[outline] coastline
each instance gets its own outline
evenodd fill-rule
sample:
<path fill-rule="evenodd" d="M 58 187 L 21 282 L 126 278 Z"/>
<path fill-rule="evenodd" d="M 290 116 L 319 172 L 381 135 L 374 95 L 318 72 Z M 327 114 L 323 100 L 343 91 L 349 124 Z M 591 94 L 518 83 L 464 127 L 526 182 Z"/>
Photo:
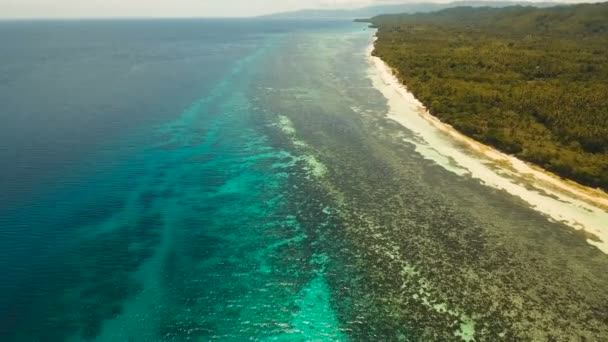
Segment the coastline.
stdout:
<path fill-rule="evenodd" d="M 608 254 L 608 194 L 598 189 L 590 188 L 560 177 L 537 166 L 483 144 L 461 133 L 448 124 L 431 115 L 425 107 L 396 77 L 392 68 L 381 59 L 372 55 L 376 39 L 375 34 L 367 52 L 368 62 L 370 67 L 369 74 L 375 88 L 387 98 L 389 109 L 387 117 L 415 133 L 420 139 L 406 141 L 415 145 L 417 151 L 427 159 L 432 160 L 446 169 L 462 176 L 469 176 L 488 186 L 505 191 L 525 201 L 530 207 L 546 216 L 549 220 L 563 223 L 571 227 L 591 244 Z"/>

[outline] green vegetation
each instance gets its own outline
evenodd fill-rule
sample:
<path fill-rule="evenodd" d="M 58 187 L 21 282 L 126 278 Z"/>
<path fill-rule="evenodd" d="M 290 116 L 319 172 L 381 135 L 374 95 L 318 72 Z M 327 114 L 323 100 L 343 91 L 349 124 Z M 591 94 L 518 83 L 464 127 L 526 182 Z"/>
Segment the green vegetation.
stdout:
<path fill-rule="evenodd" d="M 560 175 L 590 186 L 608 189 L 608 3 L 600 3 L 539 9 L 530 7 L 486 8 L 455 8 L 427 14 L 378 16 L 370 20 L 379 30 L 375 53 L 396 70 L 400 79 L 427 107 L 431 113 L 469 136 L 543 167 Z"/>

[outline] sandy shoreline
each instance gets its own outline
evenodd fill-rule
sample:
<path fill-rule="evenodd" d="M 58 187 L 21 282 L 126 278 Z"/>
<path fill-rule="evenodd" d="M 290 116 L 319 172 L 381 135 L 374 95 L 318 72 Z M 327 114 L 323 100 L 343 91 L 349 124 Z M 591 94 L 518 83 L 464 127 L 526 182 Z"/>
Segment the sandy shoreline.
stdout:
<path fill-rule="evenodd" d="M 469 138 L 430 114 L 421 102 L 400 83 L 389 66 L 379 58 L 372 56 L 375 37 L 368 50 L 368 55 L 370 68 L 369 72 L 374 86 L 388 99 L 389 111 L 387 116 L 415 133 L 419 139 L 408 141 L 416 146 L 416 150 L 426 158 L 434 161 L 448 170 L 463 176 L 467 175 L 490 187 L 503 190 L 522 199 L 536 210 L 554 221 L 561 222 L 575 229 L 586 238 L 588 242 L 608 254 L 608 194 L 598 189 L 593 189 L 559 177 L 539 167 L 523 161 Z"/>

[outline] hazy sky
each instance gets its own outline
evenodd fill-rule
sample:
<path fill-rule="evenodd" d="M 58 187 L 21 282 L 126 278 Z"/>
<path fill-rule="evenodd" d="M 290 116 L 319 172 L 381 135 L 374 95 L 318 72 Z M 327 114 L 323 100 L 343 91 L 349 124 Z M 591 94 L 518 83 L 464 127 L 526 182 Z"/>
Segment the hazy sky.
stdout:
<path fill-rule="evenodd" d="M 172 17 L 206 17 L 247 16 L 306 8 L 324 8 L 357 7 L 376 4 L 391 3 L 406 3 L 408 0 L 0 0 L 0 17 L 6 18 L 25 17 Z M 430 0 L 437 2 L 447 2 L 450 0 Z M 424 2 L 424 0 L 409 0 L 412 2 Z"/>

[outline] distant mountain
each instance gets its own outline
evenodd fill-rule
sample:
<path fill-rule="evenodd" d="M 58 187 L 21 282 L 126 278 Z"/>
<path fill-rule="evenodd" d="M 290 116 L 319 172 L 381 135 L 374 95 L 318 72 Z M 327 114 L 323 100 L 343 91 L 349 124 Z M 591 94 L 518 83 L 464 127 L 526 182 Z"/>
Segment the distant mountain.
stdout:
<path fill-rule="evenodd" d="M 364 21 L 386 26 L 393 25 L 400 25 L 405 23 L 414 24 L 424 24 L 449 25 L 453 27 L 467 25 L 483 28 L 491 28 L 495 30 L 501 28 L 510 32 L 521 32 L 532 33 L 538 31 L 560 32 L 567 35 L 577 34 L 582 35 L 600 33 L 608 33 L 608 2 L 602 3 L 557 6 L 550 8 L 533 8 L 529 6 L 512 6 L 499 8 L 483 7 L 472 8 L 466 7 L 449 8 L 430 13 L 421 13 L 413 14 L 407 13 L 383 14 Z"/>
<path fill-rule="evenodd" d="M 433 3 L 427 2 L 374 6 L 355 9 L 335 9 L 331 10 L 317 9 L 312 9 L 289 12 L 285 12 L 262 16 L 264 18 L 291 19 L 312 19 L 335 18 L 353 19 L 360 18 L 368 18 L 383 14 L 410 13 L 427 13 L 449 8 L 466 6 L 471 7 L 495 7 L 497 8 L 518 5 L 538 7 L 549 7 L 559 5 L 557 2 L 539 2 L 517 1 L 458 1 L 449 3 Z"/>

